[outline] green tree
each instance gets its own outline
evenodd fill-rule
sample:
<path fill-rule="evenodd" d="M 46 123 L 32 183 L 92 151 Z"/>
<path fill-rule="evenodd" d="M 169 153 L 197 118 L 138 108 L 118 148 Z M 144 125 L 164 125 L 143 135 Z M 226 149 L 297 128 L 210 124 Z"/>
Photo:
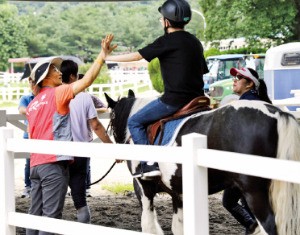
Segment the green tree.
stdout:
<path fill-rule="evenodd" d="M 74 54 L 89 62 L 99 49 L 100 41 L 106 33 L 114 33 L 115 39 L 119 46 L 117 52 L 136 50 L 149 43 L 163 33 L 158 20 L 159 14 L 157 10 L 159 3 L 130 3 L 126 2 L 110 3 L 107 2 L 103 3 L 73 3 L 57 2 L 55 3 L 14 3 L 20 10 L 22 17 L 26 17 L 29 24 L 30 35 L 27 39 L 28 50 L 31 56 L 66 54 Z"/>
<path fill-rule="evenodd" d="M 18 16 L 18 10 L 15 6 L 7 4 L 0 4 L 0 43 L 1 47 L 0 48 L 0 70 L 6 70 L 8 66 L 8 59 L 22 56 L 27 55 L 27 50 L 24 35 L 28 34 L 27 33 L 27 26 L 26 21 L 22 21 Z"/>
<path fill-rule="evenodd" d="M 249 41 L 251 45 L 257 44 L 259 38 L 265 38 L 273 40 L 277 44 L 293 41 L 300 41 L 300 4 L 299 0 L 270 0 L 266 1 L 256 0 L 199 0 L 201 6 L 207 21 L 207 26 L 205 34 L 207 40 L 211 41 L 221 39 L 227 38 L 246 37 Z"/>
<path fill-rule="evenodd" d="M 29 57 L 60 55 L 74 55 L 79 57 L 86 62 L 92 62 L 100 47 L 100 40 L 108 33 L 113 33 L 115 36 L 114 42 L 119 45 L 114 53 L 120 53 L 137 50 L 152 42 L 164 33 L 159 21 L 160 15 L 158 8 L 162 3 L 158 1 L 150 2 L 145 1 L 137 2 L 49 2 L 24 2 L 12 1 L 8 3 L 13 8 L 17 7 L 18 11 L 13 10 L 6 14 L 2 14 L 8 19 L 16 19 L 17 23 L 15 28 L 9 27 L 17 36 L 18 43 L 23 43 L 24 48 L 23 52 L 16 47 L 16 43 L 7 45 L 10 51 L 18 52 L 9 57 Z M 199 38 L 203 37 L 203 20 L 198 14 L 193 14 L 191 22 L 187 25 L 186 30 L 194 34 Z M 199 10 L 198 0 L 191 0 L 192 8 Z M 1 24 L 8 26 L 3 20 Z M 1 57 L 6 55 L 0 51 Z"/>

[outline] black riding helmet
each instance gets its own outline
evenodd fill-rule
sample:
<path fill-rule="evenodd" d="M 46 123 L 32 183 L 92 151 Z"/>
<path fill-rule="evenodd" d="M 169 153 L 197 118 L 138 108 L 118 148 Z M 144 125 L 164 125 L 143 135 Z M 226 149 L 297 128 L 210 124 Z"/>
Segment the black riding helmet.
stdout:
<path fill-rule="evenodd" d="M 166 0 L 168 1 L 164 2 L 162 6 L 158 8 L 158 11 L 166 18 L 172 21 L 180 23 L 184 23 L 187 24 L 191 19 L 191 10 L 190 6 L 188 2 L 184 0 Z"/>

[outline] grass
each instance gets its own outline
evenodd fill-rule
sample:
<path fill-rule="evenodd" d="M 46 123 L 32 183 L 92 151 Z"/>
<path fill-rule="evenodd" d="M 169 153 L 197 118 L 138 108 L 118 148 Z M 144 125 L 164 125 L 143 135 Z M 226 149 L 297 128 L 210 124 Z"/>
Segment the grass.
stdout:
<path fill-rule="evenodd" d="M 18 105 L 17 101 L 13 102 L 7 102 L 9 101 L 5 102 L 0 102 L 0 108 L 15 107 L 19 106 Z"/>
<path fill-rule="evenodd" d="M 102 189 L 104 189 L 110 192 L 117 194 L 123 194 L 127 192 L 134 191 L 133 184 L 129 184 L 113 183 L 115 184 L 103 185 L 102 184 Z"/>
<path fill-rule="evenodd" d="M 138 88 L 138 93 L 141 93 L 149 90 L 149 87 L 145 86 Z"/>

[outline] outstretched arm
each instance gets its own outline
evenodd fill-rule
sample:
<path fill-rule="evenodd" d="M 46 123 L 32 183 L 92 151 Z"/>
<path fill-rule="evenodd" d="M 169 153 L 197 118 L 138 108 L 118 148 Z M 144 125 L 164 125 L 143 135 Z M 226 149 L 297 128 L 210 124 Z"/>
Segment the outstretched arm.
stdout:
<path fill-rule="evenodd" d="M 143 59 L 143 58 L 139 52 L 136 52 L 127 54 L 119 55 L 110 55 L 105 58 L 106 61 L 111 61 L 124 62 L 137 61 Z"/>
<path fill-rule="evenodd" d="M 101 46 L 101 50 L 97 57 L 97 58 L 81 80 L 79 80 L 73 83 L 73 91 L 74 95 L 75 95 L 89 87 L 97 77 L 105 61 L 105 59 L 111 52 L 113 50 L 116 48 L 116 45 L 112 46 L 110 45 L 113 39 L 113 34 L 108 34 L 103 40 L 102 38 Z"/>

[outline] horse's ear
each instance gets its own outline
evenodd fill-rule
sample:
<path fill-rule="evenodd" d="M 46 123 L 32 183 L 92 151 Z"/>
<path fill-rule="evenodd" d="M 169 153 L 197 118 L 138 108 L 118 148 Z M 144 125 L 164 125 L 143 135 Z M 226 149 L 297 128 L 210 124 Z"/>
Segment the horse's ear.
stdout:
<path fill-rule="evenodd" d="M 104 93 L 106 99 L 108 104 L 108 108 L 112 108 L 113 109 L 117 103 L 116 101 L 115 101 L 106 94 L 108 93 Z"/>
<path fill-rule="evenodd" d="M 134 98 L 135 96 L 134 91 L 130 89 L 128 91 L 128 98 Z"/>

